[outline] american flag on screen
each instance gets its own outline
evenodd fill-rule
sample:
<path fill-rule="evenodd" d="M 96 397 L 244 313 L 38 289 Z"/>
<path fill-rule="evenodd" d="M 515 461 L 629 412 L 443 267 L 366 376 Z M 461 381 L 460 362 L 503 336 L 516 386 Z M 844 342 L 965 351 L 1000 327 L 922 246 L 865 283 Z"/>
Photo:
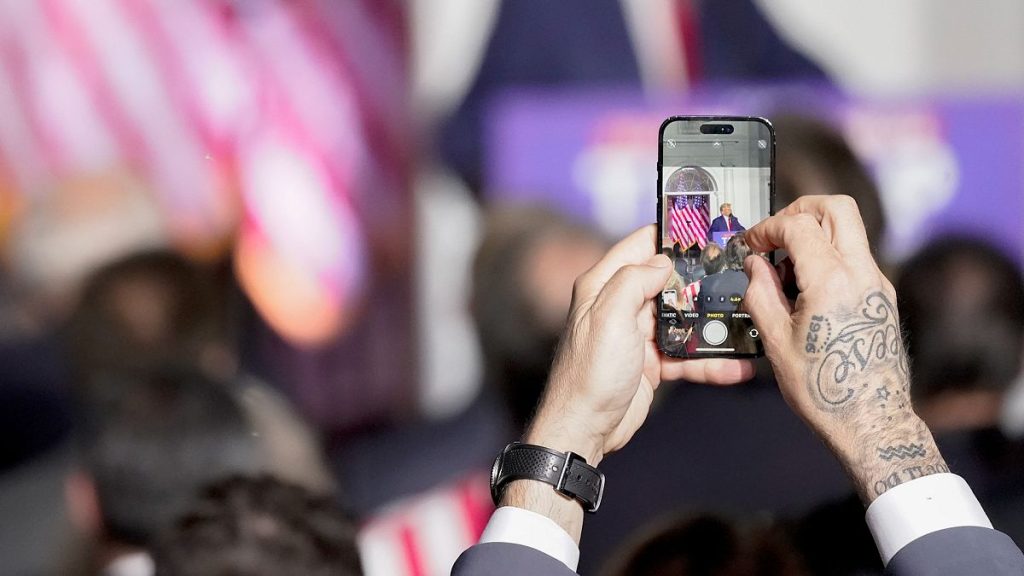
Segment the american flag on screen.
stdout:
<path fill-rule="evenodd" d="M 682 310 L 687 311 L 692 311 L 696 310 L 696 304 L 700 289 L 701 283 L 699 280 L 686 286 L 683 291 L 682 304 Z"/>
<path fill-rule="evenodd" d="M 695 243 L 702 249 L 707 243 L 707 232 L 710 226 L 708 202 L 705 195 L 679 195 L 672 196 L 669 214 L 670 225 L 669 232 L 671 240 L 680 244 L 683 249 L 689 248 Z"/>

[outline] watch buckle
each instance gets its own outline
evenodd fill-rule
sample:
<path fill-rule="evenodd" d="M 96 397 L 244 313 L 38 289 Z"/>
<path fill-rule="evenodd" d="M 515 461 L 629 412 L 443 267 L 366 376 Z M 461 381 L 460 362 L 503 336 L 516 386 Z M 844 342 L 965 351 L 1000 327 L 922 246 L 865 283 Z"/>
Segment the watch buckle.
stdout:
<path fill-rule="evenodd" d="M 578 461 L 587 464 L 586 459 L 574 452 L 568 451 L 566 453 L 555 489 L 562 494 L 573 498 L 582 503 L 585 513 L 595 513 L 600 507 L 603 497 L 605 485 L 605 477 L 602 475 L 598 475 L 600 484 L 595 502 L 591 505 L 582 501 L 565 488 L 569 475 L 571 466 L 574 461 Z"/>

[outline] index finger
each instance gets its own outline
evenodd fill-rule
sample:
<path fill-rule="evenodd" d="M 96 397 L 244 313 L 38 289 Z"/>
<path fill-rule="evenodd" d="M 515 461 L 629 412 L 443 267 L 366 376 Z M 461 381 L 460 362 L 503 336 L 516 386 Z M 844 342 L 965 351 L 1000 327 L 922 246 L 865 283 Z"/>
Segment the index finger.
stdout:
<path fill-rule="evenodd" d="M 588 271 L 578 278 L 574 290 L 577 297 L 587 298 L 596 296 L 617 271 L 625 266 L 647 263 L 656 252 L 656 245 L 657 228 L 653 223 L 638 229 L 616 244 Z"/>
<path fill-rule="evenodd" d="M 858 205 L 852 197 L 843 195 L 822 196 L 802 196 L 778 213 L 786 215 L 809 214 L 817 220 L 826 236 L 837 251 L 845 257 L 858 259 L 871 258 L 870 246 Z"/>
<path fill-rule="evenodd" d="M 785 249 L 793 262 L 798 288 L 802 291 L 815 284 L 841 266 L 839 255 L 815 218 L 808 214 L 777 214 L 760 222 L 745 233 L 748 245 L 756 252 L 766 252 L 778 249 Z"/>

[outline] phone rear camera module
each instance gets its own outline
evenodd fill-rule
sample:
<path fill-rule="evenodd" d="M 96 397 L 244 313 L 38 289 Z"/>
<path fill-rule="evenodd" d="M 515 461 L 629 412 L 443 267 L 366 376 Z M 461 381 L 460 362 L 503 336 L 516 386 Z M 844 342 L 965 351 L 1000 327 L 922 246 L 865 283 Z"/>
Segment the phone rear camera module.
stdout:
<path fill-rule="evenodd" d="M 734 126 L 729 124 L 705 124 L 700 127 L 701 134 L 732 134 L 734 131 Z"/>

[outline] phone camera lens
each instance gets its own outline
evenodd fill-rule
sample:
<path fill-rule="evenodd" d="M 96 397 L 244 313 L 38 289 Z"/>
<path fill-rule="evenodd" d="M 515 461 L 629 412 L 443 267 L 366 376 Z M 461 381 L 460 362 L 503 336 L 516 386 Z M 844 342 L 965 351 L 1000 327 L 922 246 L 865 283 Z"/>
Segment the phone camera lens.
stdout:
<path fill-rule="evenodd" d="M 732 134 L 734 131 L 734 126 L 727 124 L 706 124 L 699 127 L 702 134 Z"/>

